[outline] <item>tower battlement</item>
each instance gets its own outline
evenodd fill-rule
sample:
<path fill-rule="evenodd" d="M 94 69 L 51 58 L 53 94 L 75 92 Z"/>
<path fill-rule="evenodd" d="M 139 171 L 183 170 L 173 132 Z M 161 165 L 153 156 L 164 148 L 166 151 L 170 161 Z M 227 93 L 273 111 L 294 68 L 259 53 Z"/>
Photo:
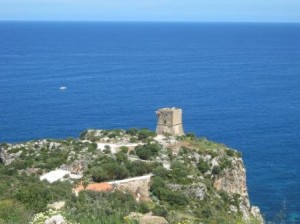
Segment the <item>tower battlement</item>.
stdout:
<path fill-rule="evenodd" d="M 180 136 L 185 134 L 184 133 L 182 123 L 182 109 L 173 107 L 171 108 L 162 108 L 156 111 L 157 116 L 158 116 L 156 132 L 158 134 L 170 134 L 176 136 L 176 135 Z"/>

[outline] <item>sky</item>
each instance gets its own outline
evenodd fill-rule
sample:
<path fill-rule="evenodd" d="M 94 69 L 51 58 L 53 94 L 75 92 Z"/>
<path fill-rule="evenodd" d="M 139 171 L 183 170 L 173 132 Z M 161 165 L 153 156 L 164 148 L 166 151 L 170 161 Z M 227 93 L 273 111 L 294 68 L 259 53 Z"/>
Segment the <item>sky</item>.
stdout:
<path fill-rule="evenodd" d="M 12 20 L 23 21 L 29 20 L 40 21 L 154 21 L 183 22 L 300 22 L 300 0 L 0 0 L 0 21 Z"/>

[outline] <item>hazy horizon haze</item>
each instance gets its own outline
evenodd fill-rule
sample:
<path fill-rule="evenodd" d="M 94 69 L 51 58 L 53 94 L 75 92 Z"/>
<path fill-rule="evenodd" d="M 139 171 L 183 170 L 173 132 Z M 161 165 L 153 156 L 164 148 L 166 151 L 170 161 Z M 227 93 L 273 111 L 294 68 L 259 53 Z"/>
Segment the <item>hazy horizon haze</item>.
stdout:
<path fill-rule="evenodd" d="M 155 0 L 129 0 L 125 1 L 117 0 L 110 1 L 104 0 L 74 0 L 76 1 L 66 0 L 0 0 L 0 21 L 77 21 L 130 22 L 275 22 L 296 23 L 300 22 L 300 1 L 294 0 L 275 0 L 271 2 L 267 1 L 251 0 L 240 1 L 236 0 L 229 0 L 225 2 L 221 2 L 217 0 L 206 1 L 198 0 L 189 0 L 185 1 L 179 0 L 165 0 L 161 1 Z"/>

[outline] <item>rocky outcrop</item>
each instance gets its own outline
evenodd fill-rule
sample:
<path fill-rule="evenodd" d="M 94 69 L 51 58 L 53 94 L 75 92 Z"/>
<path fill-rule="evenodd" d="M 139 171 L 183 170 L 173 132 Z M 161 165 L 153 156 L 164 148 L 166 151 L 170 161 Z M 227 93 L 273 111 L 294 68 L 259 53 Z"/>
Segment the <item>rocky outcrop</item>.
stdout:
<path fill-rule="evenodd" d="M 239 194 L 246 199 L 249 204 L 246 182 L 246 171 L 244 167 L 243 162 L 241 158 L 233 158 L 231 162 L 231 168 L 224 169 L 224 170 L 221 174 L 216 176 L 213 184 L 216 190 L 223 190 L 230 194 Z"/>
<path fill-rule="evenodd" d="M 250 223 L 254 219 L 264 224 L 259 208 L 250 205 L 246 182 L 246 171 L 240 154 L 236 151 L 219 144 L 203 139 L 192 139 L 188 137 L 175 138 L 171 136 L 157 136 L 153 139 L 147 139 L 148 144 L 159 144 L 159 152 L 146 161 L 139 158 L 134 149 L 130 150 L 130 147 L 146 144 L 139 140 L 137 133 L 129 134 L 135 131 L 121 131 L 89 130 L 81 134 L 81 139 L 53 140 L 41 140 L 18 144 L 0 144 L 0 162 L 8 166 L 15 160 L 19 161 L 17 170 L 19 174 L 40 175 L 52 170 L 62 169 L 68 173 L 67 180 L 72 174 L 83 175 L 92 171 L 93 166 L 101 166 L 100 161 L 110 162 L 114 163 L 119 162 L 123 165 L 130 164 L 136 161 L 149 165 L 143 167 L 157 166 L 158 169 L 148 170 L 147 173 L 152 172 L 154 176 L 158 176 L 162 181 L 155 191 L 153 187 L 154 177 L 151 181 L 152 174 L 136 177 L 131 175 L 129 179 L 117 180 L 108 182 L 115 189 L 131 193 L 137 202 L 154 200 L 152 202 L 159 206 L 169 203 L 171 208 L 176 210 L 177 201 L 172 199 L 179 195 L 190 201 L 185 211 L 188 217 L 202 218 L 206 215 L 214 214 L 218 212 L 224 217 L 231 213 L 233 218 L 244 219 L 244 223 Z M 149 215 L 138 215 L 139 223 L 166 223 L 165 218 Z M 112 150 L 106 153 L 102 148 L 109 145 L 110 149 L 116 146 L 125 148 L 123 154 L 115 154 Z M 63 207 L 62 203 L 49 204 L 49 208 L 56 209 Z M 29 160 L 31 165 L 26 167 L 26 160 Z M 174 216 L 178 222 L 183 218 Z M 49 223 L 60 223 L 55 221 L 49 220 Z M 87 175 L 85 180 L 91 181 Z M 224 209 L 219 211 L 220 206 Z M 171 223 L 170 217 L 166 216 Z M 213 201 L 215 205 L 210 206 Z M 161 190 L 162 186 L 166 189 Z M 151 193 L 149 192 L 151 184 Z"/>
<path fill-rule="evenodd" d="M 199 183 L 195 183 L 190 185 L 169 184 L 166 186 L 172 190 L 176 191 L 180 191 L 184 193 L 185 195 L 190 196 L 191 196 L 198 199 L 198 200 L 202 200 L 204 199 L 207 192 L 207 188 L 206 185 L 200 182 Z"/>
<path fill-rule="evenodd" d="M 66 224 L 66 221 L 65 221 L 63 216 L 59 215 L 54 215 L 56 216 L 53 216 L 45 221 L 45 224 Z"/>
<path fill-rule="evenodd" d="M 213 185 L 216 190 L 222 190 L 226 192 L 230 195 L 234 195 L 235 194 L 239 195 L 240 202 L 238 208 L 231 208 L 231 211 L 235 212 L 239 211 L 242 213 L 244 221 L 249 221 L 252 216 L 261 222 L 259 223 L 264 223 L 262 216 L 258 207 L 250 205 L 246 182 L 246 171 L 242 159 L 240 158 L 233 157 L 231 161 L 231 167 L 224 169 L 222 173 L 214 177 Z"/>
<path fill-rule="evenodd" d="M 127 182 L 124 182 L 119 184 L 115 184 L 115 188 L 118 190 L 124 191 L 128 191 L 129 192 L 135 197 L 136 201 L 149 201 L 150 199 L 149 193 L 150 183 L 150 177 L 151 179 L 150 175 L 149 178 L 140 180 L 136 180 Z"/>
<path fill-rule="evenodd" d="M 168 224 L 168 223 L 165 218 L 158 216 L 154 216 L 150 214 L 144 214 L 132 212 L 126 218 L 130 220 L 134 220 L 138 221 L 139 224 Z"/>
<path fill-rule="evenodd" d="M 47 205 L 48 208 L 50 209 L 59 210 L 63 208 L 64 206 L 65 208 L 65 201 L 57 201 L 59 202 L 55 202 Z"/>
<path fill-rule="evenodd" d="M 15 153 L 11 153 L 4 147 L 0 147 L 0 162 L 4 163 L 4 165 L 8 165 L 12 163 L 12 162 L 16 160 L 16 158 L 20 157 L 20 156 L 22 152 L 20 151 L 19 151 Z"/>

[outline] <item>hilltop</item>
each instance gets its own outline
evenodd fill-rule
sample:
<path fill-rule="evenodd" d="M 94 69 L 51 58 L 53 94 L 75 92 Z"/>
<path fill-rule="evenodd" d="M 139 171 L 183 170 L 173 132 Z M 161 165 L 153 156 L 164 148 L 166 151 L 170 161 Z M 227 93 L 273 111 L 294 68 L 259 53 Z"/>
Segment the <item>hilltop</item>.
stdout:
<path fill-rule="evenodd" d="M 178 137 L 167 135 L 159 135 L 147 129 L 130 129 L 128 130 L 85 130 L 78 139 L 69 138 L 64 140 L 46 139 L 15 144 L 3 143 L 0 147 L 0 191 L 0 223 L 139 223 L 237 223 L 264 223 L 258 208 L 250 205 L 246 183 L 246 173 L 240 153 L 223 145 L 189 134 Z"/>

